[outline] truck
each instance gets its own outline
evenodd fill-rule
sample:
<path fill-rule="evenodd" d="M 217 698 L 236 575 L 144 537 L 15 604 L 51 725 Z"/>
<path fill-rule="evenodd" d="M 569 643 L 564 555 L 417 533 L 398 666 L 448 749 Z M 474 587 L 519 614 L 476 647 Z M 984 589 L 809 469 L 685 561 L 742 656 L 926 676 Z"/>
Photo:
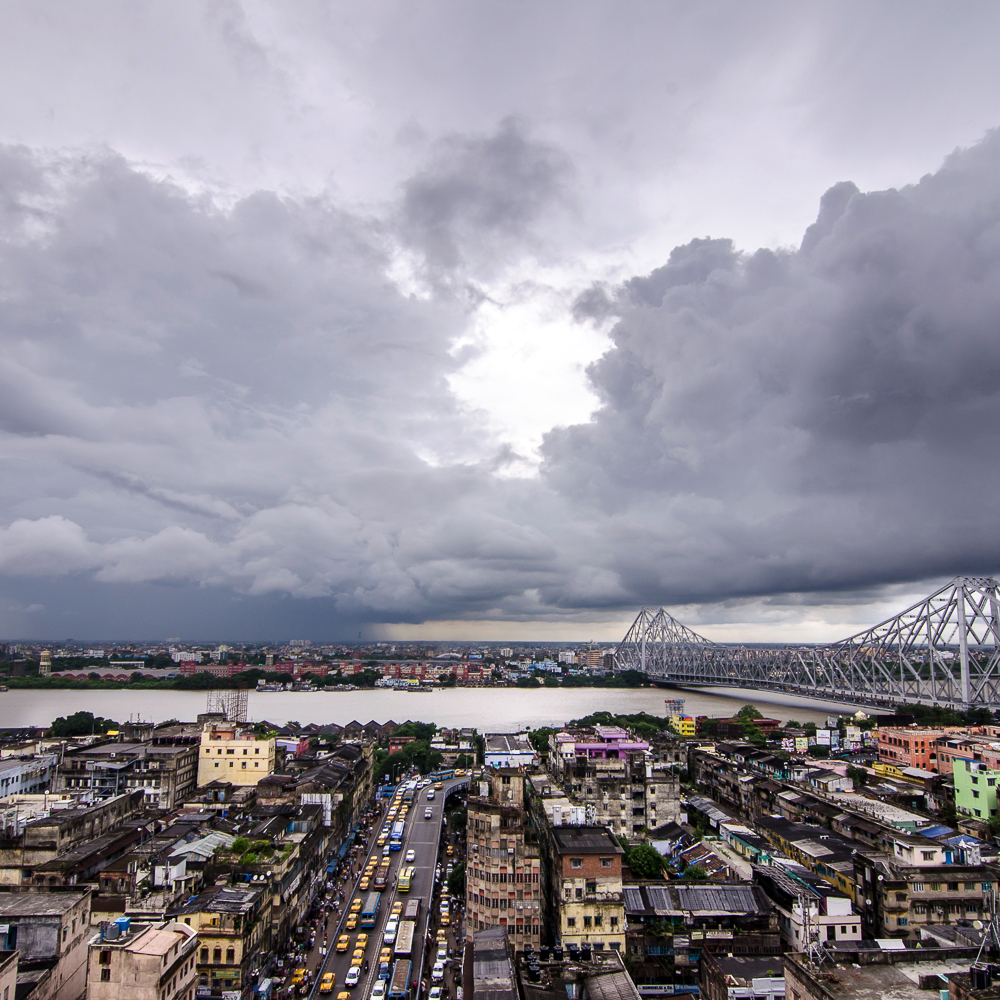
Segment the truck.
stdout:
<path fill-rule="evenodd" d="M 380 892 L 371 892 L 366 897 L 362 905 L 359 923 L 362 928 L 371 928 L 375 926 L 380 902 Z"/>
<path fill-rule="evenodd" d="M 410 920 L 415 921 L 418 916 L 421 903 L 421 898 L 418 897 L 407 900 L 404 911 L 404 920 Z"/>
<path fill-rule="evenodd" d="M 390 864 L 387 857 L 379 866 L 373 880 L 373 887 L 378 890 L 384 890 L 388 884 Z"/>
<path fill-rule="evenodd" d="M 386 1000 L 409 1000 L 411 964 L 409 960 L 401 960 L 396 961 L 391 978 Z"/>
<path fill-rule="evenodd" d="M 417 784 L 415 780 L 411 780 L 404 786 L 403 801 L 408 803 L 413 801 Z"/>
<path fill-rule="evenodd" d="M 415 931 L 415 921 L 403 920 L 399 925 L 394 948 L 394 953 L 397 959 L 402 958 L 410 959 L 412 950 Z"/>

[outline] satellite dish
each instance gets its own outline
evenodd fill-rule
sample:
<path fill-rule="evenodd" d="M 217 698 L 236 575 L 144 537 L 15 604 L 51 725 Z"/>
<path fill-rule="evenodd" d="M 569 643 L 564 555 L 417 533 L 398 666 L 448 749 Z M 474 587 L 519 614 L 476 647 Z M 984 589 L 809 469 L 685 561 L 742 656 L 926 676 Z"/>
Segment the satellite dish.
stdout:
<path fill-rule="evenodd" d="M 981 920 L 975 920 L 973 923 L 973 927 L 978 930 L 983 929 L 984 925 Z"/>
<path fill-rule="evenodd" d="M 884 880 L 884 876 L 880 874 L 878 877 L 878 881 L 880 882 Z"/>

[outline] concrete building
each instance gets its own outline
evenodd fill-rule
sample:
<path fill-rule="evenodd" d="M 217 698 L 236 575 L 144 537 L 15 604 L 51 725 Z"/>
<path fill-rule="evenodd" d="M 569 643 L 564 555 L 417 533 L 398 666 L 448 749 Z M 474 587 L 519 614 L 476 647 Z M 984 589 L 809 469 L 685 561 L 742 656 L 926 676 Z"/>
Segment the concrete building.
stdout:
<path fill-rule="evenodd" d="M 197 745 L 154 745 L 149 742 L 109 742 L 67 751 L 56 772 L 53 791 L 66 792 L 94 801 L 139 789 L 143 792 L 144 804 L 150 808 L 174 810 L 195 790 L 199 754 Z"/>
<path fill-rule="evenodd" d="M 201 787 L 218 780 L 238 785 L 256 785 L 259 780 L 273 772 L 275 765 L 275 742 L 273 738 L 258 739 L 252 728 L 237 723 L 221 722 L 208 722 L 204 728 L 200 746 L 197 784 Z"/>
<path fill-rule="evenodd" d="M 192 928 L 198 934 L 199 950 L 197 967 L 199 991 L 209 991 L 214 997 L 226 992 L 243 991 L 260 971 L 266 957 L 271 912 L 270 900 L 262 889 L 250 889 L 216 886 L 201 893 L 172 915 L 174 920 Z"/>
<path fill-rule="evenodd" d="M 32 991 L 31 1000 L 77 1000 L 85 992 L 87 967 L 87 944 L 90 933 L 91 894 L 89 890 L 50 891 L 44 892 L 14 890 L 0 893 L 0 925 L 6 925 L 6 949 L 18 951 L 18 988 Z"/>
<path fill-rule="evenodd" d="M 530 767 L 537 764 L 538 756 L 527 735 L 522 733 L 514 735 L 502 734 L 486 734 L 485 739 L 484 763 L 487 767 L 504 768 Z"/>
<path fill-rule="evenodd" d="M 485 779 L 471 785 L 468 800 L 467 825 L 467 905 L 466 920 L 467 936 L 490 927 L 504 927 L 519 951 L 529 945 L 536 949 L 540 946 L 543 921 L 539 846 L 528 821 L 525 803 L 525 776 L 523 770 L 514 768 L 497 768 L 486 772 Z"/>
<path fill-rule="evenodd" d="M 16 1000 L 17 976 L 19 963 L 17 950 L 0 950 L 0 1000 Z"/>
<path fill-rule="evenodd" d="M 87 1000 L 194 1000 L 197 978 L 196 968 L 198 936 L 189 926 L 174 922 L 165 922 L 158 925 L 130 931 L 114 940 L 105 940 L 100 934 L 91 939 L 88 958 Z"/>
<path fill-rule="evenodd" d="M 958 815 L 971 816 L 987 822 L 995 821 L 997 817 L 997 781 L 1000 776 L 1000 770 L 989 769 L 986 764 L 967 760 L 957 760 L 954 764 L 953 778 L 954 782 L 955 808 Z"/>
<path fill-rule="evenodd" d="M 951 925 L 983 918 L 987 911 L 987 894 L 995 889 L 1000 873 L 995 867 L 987 864 L 965 865 L 952 863 L 955 851 L 950 845 L 917 836 L 896 838 L 894 853 L 866 852 L 854 855 L 857 908 L 861 916 L 863 938 L 921 939 L 921 929 L 933 925 Z"/>
<path fill-rule="evenodd" d="M 913 767 L 934 771 L 938 770 L 936 741 L 946 734 L 947 730 L 939 728 L 899 728 L 888 727 L 878 729 L 877 744 L 880 762 L 893 764 L 900 768 Z"/>
<path fill-rule="evenodd" d="M 761 866 L 753 865 L 753 881 L 762 888 L 777 910 L 779 927 L 786 950 L 804 951 L 813 945 L 847 941 L 861 941 L 861 918 L 855 913 L 851 899 L 834 889 L 822 879 L 804 868 L 794 873 L 777 866 Z"/>
<path fill-rule="evenodd" d="M 700 995 L 707 1000 L 781 1000 L 786 994 L 782 957 L 776 956 L 748 956 L 717 954 L 707 952 L 701 964 Z"/>
<path fill-rule="evenodd" d="M 550 829 L 549 845 L 551 852 L 549 873 L 552 906 L 559 908 L 552 915 L 558 938 L 565 946 L 586 945 L 596 951 L 610 949 L 623 950 L 625 946 L 625 919 L 622 883 L 622 847 L 607 828 L 588 826 L 557 826 Z"/>
<path fill-rule="evenodd" d="M 43 754 L 37 756 L 21 758 L 11 756 L 0 760 L 0 799 L 12 795 L 27 795 L 43 793 L 51 789 L 57 758 L 55 754 Z"/>

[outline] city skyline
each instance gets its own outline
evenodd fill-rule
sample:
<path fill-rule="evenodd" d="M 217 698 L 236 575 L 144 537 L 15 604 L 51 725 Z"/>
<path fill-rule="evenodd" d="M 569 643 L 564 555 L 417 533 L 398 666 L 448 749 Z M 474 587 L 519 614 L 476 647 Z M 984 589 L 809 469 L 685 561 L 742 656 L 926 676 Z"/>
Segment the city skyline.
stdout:
<path fill-rule="evenodd" d="M 787 3 L 690 9 L 681 4 L 376 7 L 255 2 L 146 8 L 92 0 L 3 6 L 9 28 L 0 41 L 0 362 L 4 487 L 0 497 L 0 638 L 212 636 L 466 642 L 619 640 L 642 605 L 659 606 L 714 641 L 818 643 L 841 639 L 889 617 L 956 575 L 989 575 L 1000 567 L 995 507 L 1000 384 L 1000 70 L 1000 11 L 983 3 L 946 11 L 930 3 L 806 9 Z"/>

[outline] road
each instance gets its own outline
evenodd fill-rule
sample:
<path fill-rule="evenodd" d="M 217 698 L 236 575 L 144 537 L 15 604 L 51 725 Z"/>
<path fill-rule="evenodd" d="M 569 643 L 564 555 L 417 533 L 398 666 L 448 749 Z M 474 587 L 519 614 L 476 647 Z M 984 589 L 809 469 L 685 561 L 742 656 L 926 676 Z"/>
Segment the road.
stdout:
<path fill-rule="evenodd" d="M 350 893 L 345 891 L 344 901 L 335 930 L 331 930 L 328 954 L 317 972 L 310 1000 L 320 1000 L 318 985 L 323 973 L 334 972 L 336 980 L 333 992 L 323 997 L 334 1000 L 338 992 L 346 989 L 345 978 L 350 966 L 356 935 L 364 930 L 369 936 L 365 956 L 370 968 L 351 992 L 356 1000 L 368 1000 L 378 976 L 378 957 L 382 946 L 383 934 L 393 901 L 420 898 L 422 902 L 412 957 L 411 983 L 418 978 L 426 935 L 428 907 L 433 895 L 435 867 L 443 817 L 443 804 L 449 790 L 469 782 L 466 776 L 445 781 L 445 788 L 436 791 L 432 802 L 426 802 L 426 794 L 433 786 L 419 790 L 408 812 L 402 850 L 390 853 L 390 881 L 382 894 L 376 926 L 370 929 L 358 928 L 351 933 L 343 928 L 352 899 L 368 895 L 357 888 L 357 879 Z M 404 856 L 409 849 L 415 850 L 415 872 L 409 893 L 398 894 L 395 889 L 399 868 L 405 865 Z M 350 933 L 351 945 L 347 952 L 337 953 L 335 949 L 337 938 L 343 933 Z M 369 857 L 382 855 L 377 843 L 379 827 L 374 827 Z M 432 819 L 423 818 L 427 807 L 432 809 Z"/>

